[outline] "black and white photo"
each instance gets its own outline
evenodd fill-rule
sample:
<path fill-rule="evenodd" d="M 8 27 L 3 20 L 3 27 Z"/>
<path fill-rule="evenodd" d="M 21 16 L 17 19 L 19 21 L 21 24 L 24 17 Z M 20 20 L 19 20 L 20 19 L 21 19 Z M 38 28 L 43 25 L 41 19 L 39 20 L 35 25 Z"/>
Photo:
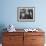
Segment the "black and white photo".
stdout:
<path fill-rule="evenodd" d="M 28 21 L 26 22 L 30 21 L 34 21 L 35 17 L 34 19 L 35 15 L 34 17 L 35 14 L 34 9 L 35 11 L 34 7 L 18 7 L 17 12 L 17 20 L 20 21 L 26 21 L 24 22 Z"/>

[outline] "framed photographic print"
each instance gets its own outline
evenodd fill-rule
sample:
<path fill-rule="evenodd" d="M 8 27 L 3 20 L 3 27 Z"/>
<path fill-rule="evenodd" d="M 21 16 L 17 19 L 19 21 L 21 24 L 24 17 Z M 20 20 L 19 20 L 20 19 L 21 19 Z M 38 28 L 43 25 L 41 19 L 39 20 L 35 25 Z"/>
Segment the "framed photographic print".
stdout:
<path fill-rule="evenodd" d="M 17 10 L 17 20 L 23 22 L 31 22 L 35 21 L 35 8 L 33 7 L 18 7 Z"/>

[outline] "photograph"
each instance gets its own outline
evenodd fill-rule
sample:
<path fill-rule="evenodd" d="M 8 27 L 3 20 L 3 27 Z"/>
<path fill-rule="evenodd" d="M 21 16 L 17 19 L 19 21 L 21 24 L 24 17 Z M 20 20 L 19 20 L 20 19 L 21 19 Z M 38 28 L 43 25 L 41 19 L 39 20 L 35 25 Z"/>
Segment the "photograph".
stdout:
<path fill-rule="evenodd" d="M 26 22 L 30 21 L 34 21 L 35 19 L 34 20 L 35 15 L 34 11 L 34 7 L 18 7 L 17 10 L 17 20 L 20 21 L 26 21 L 24 22 L 28 21 Z"/>

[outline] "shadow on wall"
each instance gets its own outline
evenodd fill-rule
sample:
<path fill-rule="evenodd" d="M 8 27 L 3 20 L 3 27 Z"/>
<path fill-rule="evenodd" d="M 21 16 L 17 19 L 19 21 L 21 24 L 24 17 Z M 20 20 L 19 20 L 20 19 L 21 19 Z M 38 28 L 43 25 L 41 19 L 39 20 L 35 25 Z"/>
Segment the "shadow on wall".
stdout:
<path fill-rule="evenodd" d="M 4 24 L 0 24 L 0 43 L 2 43 L 2 38 L 3 34 L 1 34 L 7 30 L 5 29 L 4 31 L 4 28 L 6 28 Z"/>

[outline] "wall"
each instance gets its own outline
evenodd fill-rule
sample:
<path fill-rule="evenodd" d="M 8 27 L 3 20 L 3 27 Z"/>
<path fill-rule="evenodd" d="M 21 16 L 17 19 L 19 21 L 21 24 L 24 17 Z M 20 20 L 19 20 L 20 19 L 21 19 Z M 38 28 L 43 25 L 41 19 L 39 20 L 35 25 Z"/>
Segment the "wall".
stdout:
<path fill-rule="evenodd" d="M 42 0 L 1 0 L 1 11 L 0 20 L 0 24 L 4 24 L 6 26 L 10 24 L 12 24 L 17 28 L 27 28 L 31 27 L 29 28 L 34 27 L 39 27 L 40 26 L 46 28 L 46 21 L 45 23 L 46 17 L 46 5 L 44 4 L 46 4 L 45 0 L 40 1 Z M 21 6 L 29 7 L 27 6 L 32 7 L 32 6 L 35 7 L 35 22 L 18 22 L 17 19 L 17 7 L 23 7 Z"/>
<path fill-rule="evenodd" d="M 3 26 L 3 28 L 9 26 L 7 25 L 12 24 L 17 28 L 23 29 L 24 28 L 30 28 L 28 27 L 32 28 L 36 28 L 39 27 L 43 29 L 44 29 L 45 33 L 46 31 L 46 7 L 45 3 L 46 5 L 46 0 L 0 0 L 0 28 L 1 26 L 0 30 L 0 32 Z M 23 7 L 21 6 L 29 7 L 27 6 L 32 7 L 32 6 L 35 7 L 35 22 L 18 22 L 17 19 L 17 7 Z"/>

